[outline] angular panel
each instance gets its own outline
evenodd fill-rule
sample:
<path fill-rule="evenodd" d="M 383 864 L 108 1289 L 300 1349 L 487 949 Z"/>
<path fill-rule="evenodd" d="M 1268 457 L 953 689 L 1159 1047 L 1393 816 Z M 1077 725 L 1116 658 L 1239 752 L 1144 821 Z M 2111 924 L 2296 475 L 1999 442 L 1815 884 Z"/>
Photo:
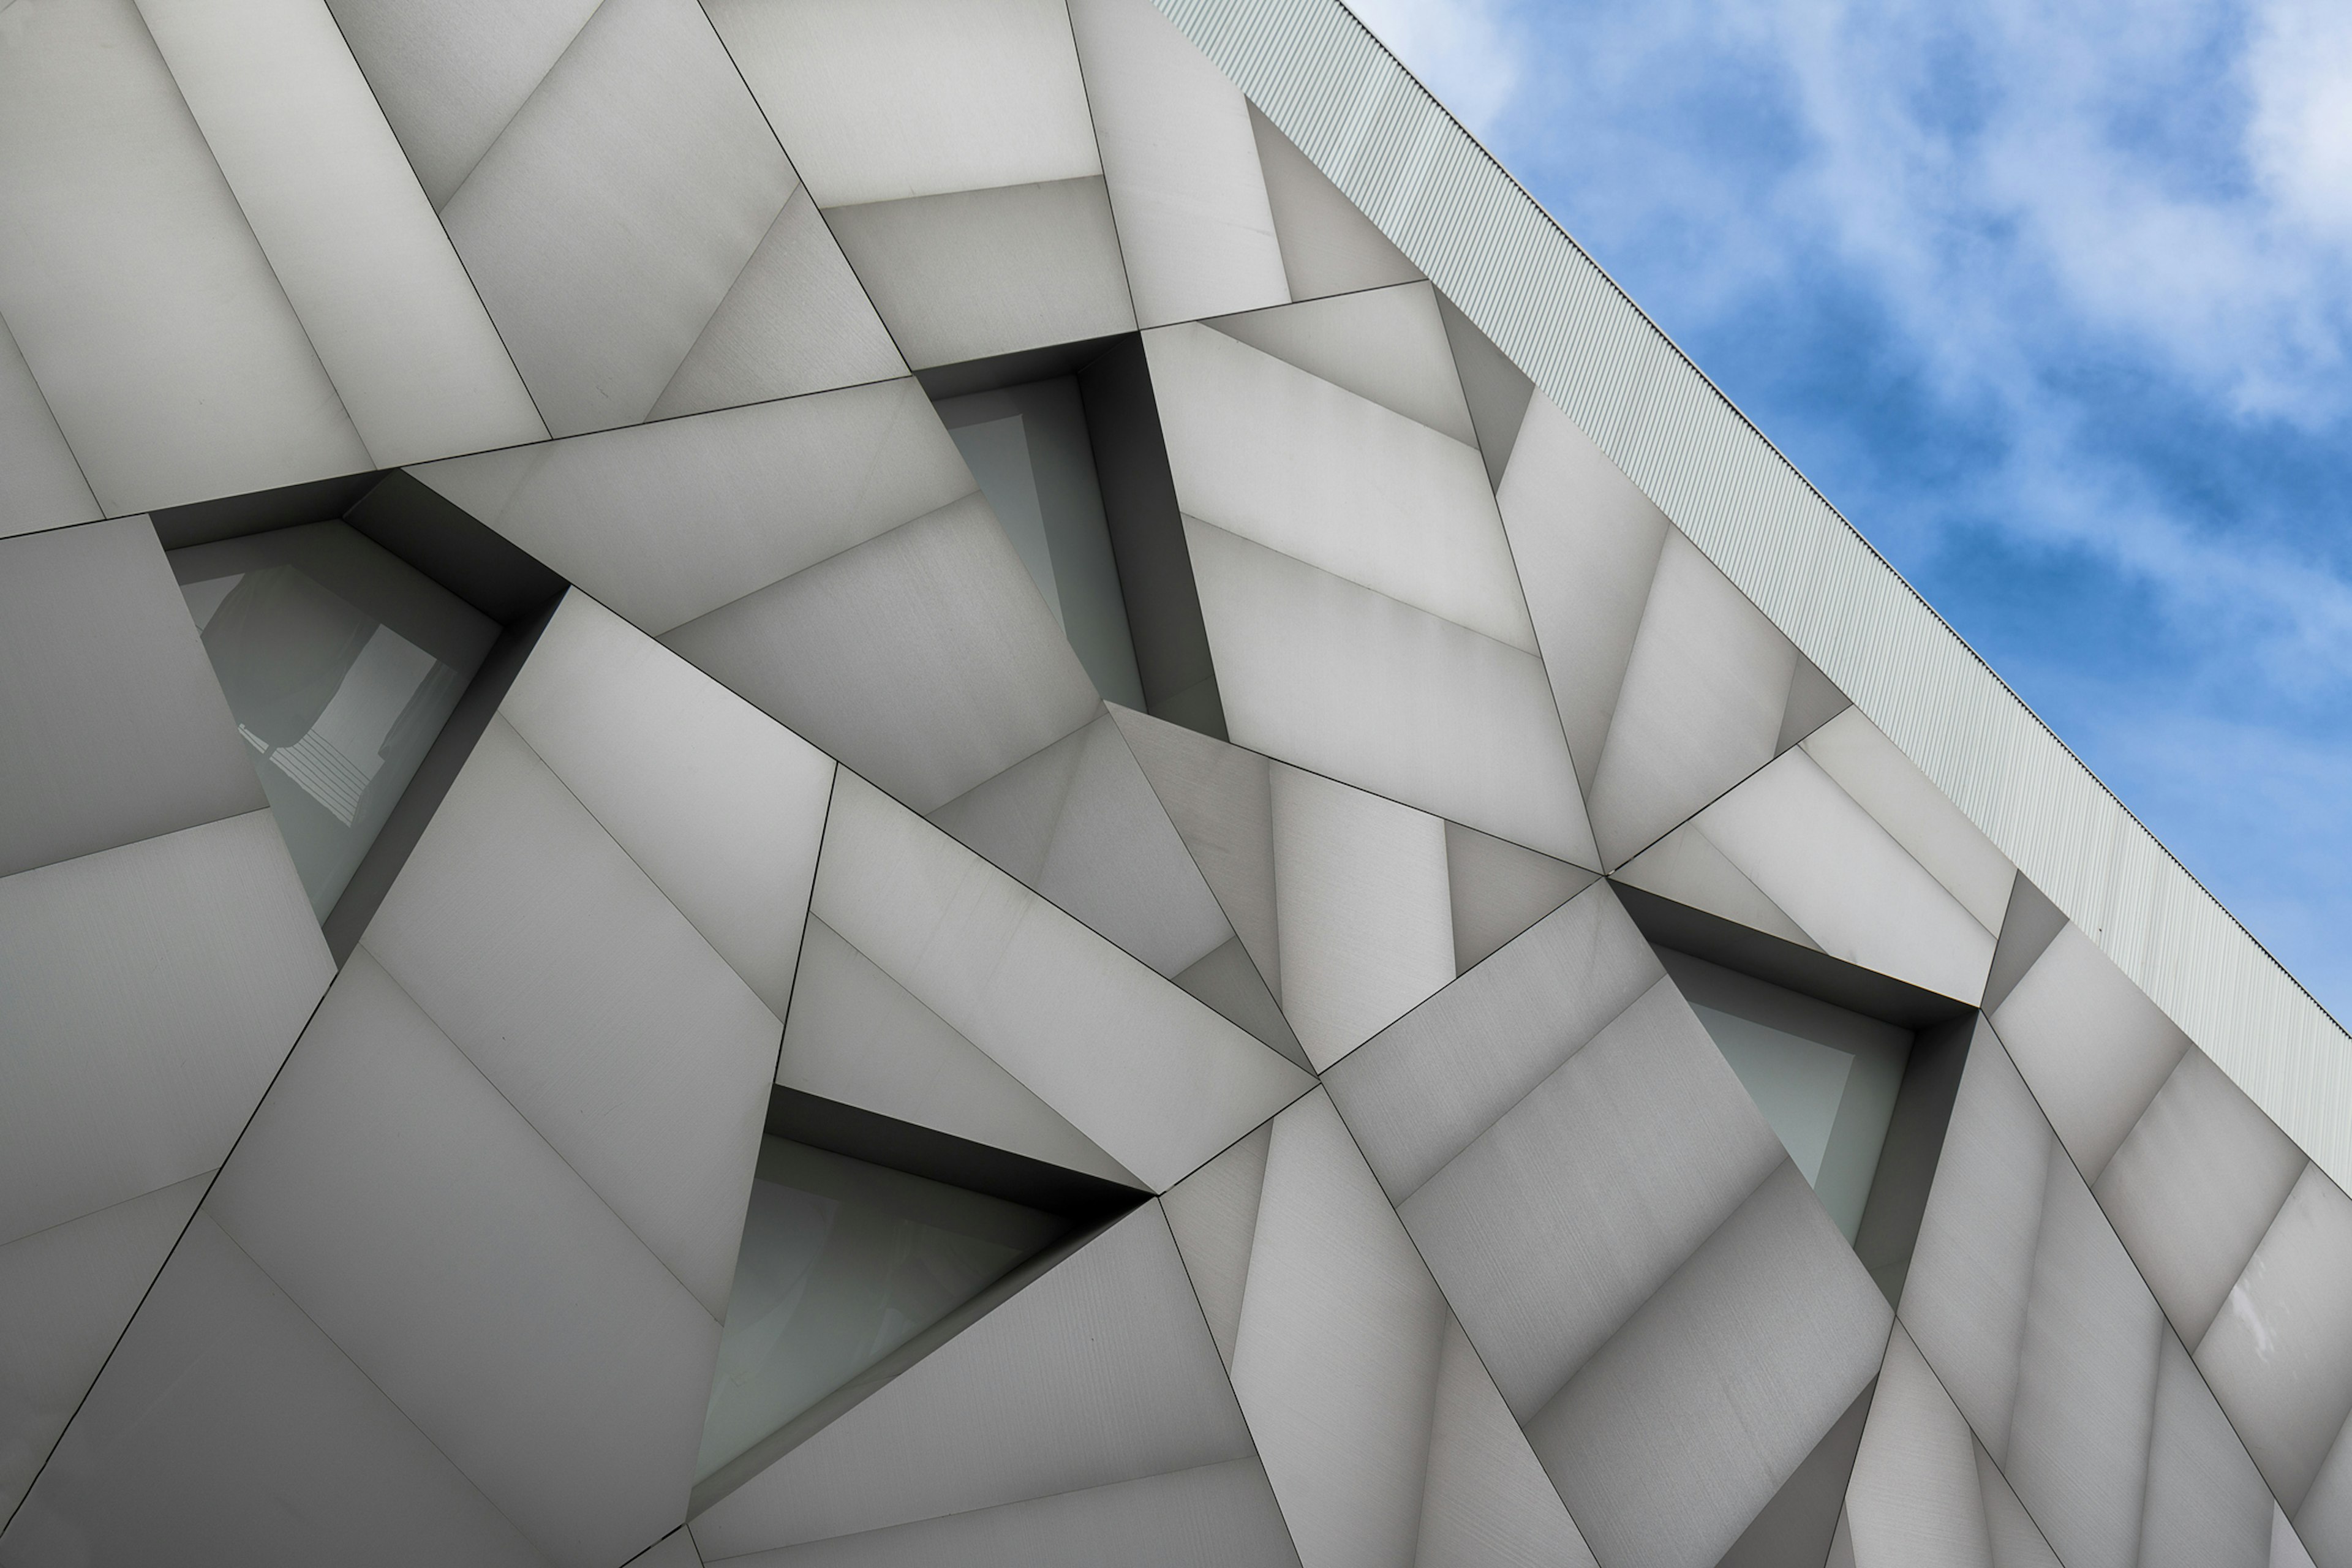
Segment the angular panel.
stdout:
<path fill-rule="evenodd" d="M 682 1527 L 630 1561 L 625 1568 L 704 1568 L 701 1560 L 695 1551 L 689 1533 Z"/>
<path fill-rule="evenodd" d="M 1423 281 L 1222 318 L 1207 323 L 1222 332 L 1331 384 L 1472 447 L 1478 443 L 1433 286 Z"/>
<path fill-rule="evenodd" d="M 1088 722 L 1101 711 L 1099 700 L 983 499 L 976 493 L 670 632 L 666 644 L 774 717 L 919 811 L 935 808 Z"/>
<path fill-rule="evenodd" d="M 845 771 L 836 787 L 813 910 L 888 974 L 1150 1185 L 1164 1190 L 1305 1089 L 1310 1080 L 1288 1062 Z"/>
<path fill-rule="evenodd" d="M 1221 1356 L 1231 1367 L 1240 1326 L 1273 1132 L 1271 1120 L 1240 1140 L 1165 1194 L 1162 1205 Z"/>
<path fill-rule="evenodd" d="M 2290 1525 L 2283 1512 L 2273 1522 L 2273 1568 L 2306 1568 L 2314 1560 L 2328 1568 L 2352 1562 L 2352 1447 L 2340 1433 Z"/>
<path fill-rule="evenodd" d="M 208 1560 L 256 1568 L 299 1568 L 328 1561 L 361 1568 L 411 1568 L 423 1562 L 468 1568 L 545 1568 L 550 1561 L 210 1218 L 199 1213 L 23 1508 L 0 1540 L 7 1562 L 30 1565 L 184 1562 L 199 1542 Z"/>
<path fill-rule="evenodd" d="M 779 1018 L 786 1013 L 834 771 L 832 762 L 583 595 L 568 595 L 500 706 L 500 712 L 669 900 Z"/>
<path fill-rule="evenodd" d="M 1177 984 L 1301 1067 L 1311 1067 L 1310 1060 L 1237 935 L 1172 978 Z"/>
<path fill-rule="evenodd" d="M 1454 823 L 1445 824 L 1445 847 L 1456 972 L 1465 972 L 1588 887 L 1599 875 Z"/>
<path fill-rule="evenodd" d="M 1593 1556 L 1457 1322 L 1449 1320 L 1441 1345 L 1434 1410 L 1415 1563 L 1421 1568 L 1482 1568 L 1487 1564 L 1558 1564 L 1564 1568 L 1593 1568 Z"/>
<path fill-rule="evenodd" d="M 1971 1431 L 1899 1322 L 1892 1332 L 1846 1498 L 1853 1568 L 1997 1568 Z"/>
<path fill-rule="evenodd" d="M 1422 277 L 1420 270 L 1253 104 L 1250 118 L 1292 299 L 1301 300 L 1413 280 Z"/>
<path fill-rule="evenodd" d="M 1999 1007 L 2068 922 L 2065 916 L 2021 872 L 2014 877 L 1999 935 L 1994 963 L 1989 975 L 1982 1007 L 1989 1014 Z"/>
<path fill-rule="evenodd" d="M 1832 1552 L 1841 1514 L 1874 1387 L 1874 1382 L 1857 1397 L 1719 1561 L 1717 1568 L 1780 1568 L 1784 1564 L 1810 1564 Z"/>
<path fill-rule="evenodd" d="M 141 0 L 141 11 L 227 182 L 375 463 L 388 466 L 546 438 L 547 431 L 467 274 L 417 184 L 327 7 L 314 0 L 243 0 L 232 6 L 183 0 Z"/>
<path fill-rule="evenodd" d="M 909 379 L 727 411 L 526 449 L 457 459 L 416 469 L 416 478 L 655 637 L 976 490 L 974 481 L 918 384 Z"/>
<path fill-rule="evenodd" d="M 693 0 L 606 0 L 444 205 L 443 221 L 552 432 L 561 437 L 644 419 L 793 193 L 793 172 Z"/>
<path fill-rule="evenodd" d="M 910 366 L 920 369 L 1133 331 L 1135 324 L 1109 201 L 1100 175 L 921 196 L 904 200 L 827 208 L 825 216 L 847 258 Z"/>
<path fill-rule="evenodd" d="M 5 322 L 0 321 L 0 537 L 93 520 L 100 510 L 41 392 Z"/>
<path fill-rule="evenodd" d="M 2277 1505 L 2186 1351 L 2168 1333 L 2160 1344 L 2154 1420 L 2140 1533 L 2139 1568 L 2270 1568 Z"/>
<path fill-rule="evenodd" d="M 1286 960 L 1284 1009 L 1317 1069 L 1324 1069 L 1455 978 L 1444 823 L 1437 818 L 1312 774 L 1277 765 L 1272 774 L 1273 836 L 1280 947 Z"/>
<path fill-rule="evenodd" d="M 716 1317 L 723 1312 L 740 1215 L 782 1026 L 504 719 L 493 719 L 362 940 L 417 1004 Z"/>
<path fill-rule="evenodd" d="M 1245 100 L 1238 89 L 1147 0 L 1076 0 L 1069 11 L 1139 321 L 1146 327 L 1283 303 L 1290 297 Z"/>
<path fill-rule="evenodd" d="M 1858 709 L 1848 708 L 1809 732 L 1801 744 L 1809 757 L 1934 877 L 1987 931 L 1999 932 L 2011 892 L 2015 868 L 1979 830 Z M 1801 659 L 1800 677 L 1811 662 Z M 1793 692 L 1790 712 L 1798 710 Z"/>
<path fill-rule="evenodd" d="M 1701 821 L 1695 820 L 1681 826 L 1619 868 L 1615 878 L 1622 883 L 1804 947 L 1818 950 L 1819 944 L 1747 876 L 1710 837 Z"/>
<path fill-rule="evenodd" d="M 1776 753 L 1798 743 L 1853 705 L 1811 661 L 1801 653 L 1791 675 L 1790 686 L 1775 749 Z"/>
<path fill-rule="evenodd" d="M 1436 302 L 1461 383 L 1468 413 L 1492 483 L 1500 486 L 1532 401 L 1533 383 L 1441 292 Z"/>
<path fill-rule="evenodd" d="M 1215 659 L 1219 692 L 1234 742 L 1573 863 L 1597 858 L 1541 664 L 1535 657 L 1190 517 L 1184 528 Z"/>

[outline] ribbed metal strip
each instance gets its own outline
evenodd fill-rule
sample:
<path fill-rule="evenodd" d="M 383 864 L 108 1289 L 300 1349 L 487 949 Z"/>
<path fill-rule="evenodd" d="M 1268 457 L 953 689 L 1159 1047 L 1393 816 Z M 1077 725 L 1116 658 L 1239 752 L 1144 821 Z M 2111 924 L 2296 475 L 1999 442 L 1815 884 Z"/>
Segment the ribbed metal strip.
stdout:
<path fill-rule="evenodd" d="M 1169 16 L 2100 946 L 2339 1183 L 2352 1187 L 2352 1055 L 2345 1032 L 2206 891 L 1538 205 L 1336 0 L 1155 0 Z"/>

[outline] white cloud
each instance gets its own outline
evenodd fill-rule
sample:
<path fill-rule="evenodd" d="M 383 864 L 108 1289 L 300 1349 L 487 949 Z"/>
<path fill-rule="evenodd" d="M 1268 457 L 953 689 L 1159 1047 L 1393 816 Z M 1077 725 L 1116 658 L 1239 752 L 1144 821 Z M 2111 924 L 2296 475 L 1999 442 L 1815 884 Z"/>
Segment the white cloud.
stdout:
<path fill-rule="evenodd" d="M 1507 13 L 1491 0 L 1349 0 L 1350 9 L 1475 134 L 1488 136 L 1518 91 L 1524 40 Z"/>

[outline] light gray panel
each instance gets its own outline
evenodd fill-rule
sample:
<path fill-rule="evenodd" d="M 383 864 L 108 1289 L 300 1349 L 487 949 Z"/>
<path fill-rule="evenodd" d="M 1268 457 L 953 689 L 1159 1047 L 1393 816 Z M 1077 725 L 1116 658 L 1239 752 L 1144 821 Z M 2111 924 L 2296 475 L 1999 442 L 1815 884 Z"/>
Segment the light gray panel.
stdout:
<path fill-rule="evenodd" d="M 1734 864 L 1706 833 L 1704 818 L 1684 824 L 1616 871 L 1616 880 L 1772 935 L 1802 947 L 1819 950 L 1819 944 Z"/>
<path fill-rule="evenodd" d="M 1171 979 L 1186 991 L 1302 1068 L 1312 1068 L 1310 1060 L 1237 936 L 1228 938 L 1224 943 Z"/>
<path fill-rule="evenodd" d="M 836 787 L 812 909 L 877 965 L 1146 1183 L 1163 1191 L 1307 1089 L 1312 1079 L 1282 1058 L 845 770 Z"/>
<path fill-rule="evenodd" d="M 2141 1568 L 2269 1568 L 2277 1504 L 2179 1342 L 2167 1332 L 2161 1338 L 2153 1427 L 2137 1562 Z"/>
<path fill-rule="evenodd" d="M 1789 694 L 1775 747 L 1776 753 L 1805 739 L 1839 714 L 1852 708 L 1852 703 L 1818 667 L 1801 653 L 1792 672 Z M 1996 906 L 1994 926 L 2000 910 Z"/>
<path fill-rule="evenodd" d="M 632 1560 L 625 1568 L 704 1568 L 693 1546 L 690 1535 L 682 1526 Z"/>
<path fill-rule="evenodd" d="M 1221 332 L 1475 448 L 1477 439 L 1433 286 L 1422 281 L 1230 316 L 1207 322 Z"/>
<path fill-rule="evenodd" d="M 443 222 L 553 433 L 561 437 L 646 418 L 794 189 L 793 170 L 694 0 L 605 0 L 442 209 Z"/>
<path fill-rule="evenodd" d="M 2273 1503 L 2271 1551 L 2268 1561 L 2269 1568 L 2318 1568 L 2314 1557 L 2283 1511 Z"/>
<path fill-rule="evenodd" d="M 1075 731 L 927 814 L 930 821 L 1034 889 L 1040 881 L 1057 823 L 1071 789 L 1092 725 Z"/>
<path fill-rule="evenodd" d="M 1244 1458 L 1251 1452 L 1250 1438 L 1158 1205 L 1148 1203 L 706 1511 L 693 1522 L 698 1547 L 711 1561 Z"/>
<path fill-rule="evenodd" d="M 1696 1253 L 1528 1424 L 1528 1437 L 1602 1563 L 1705 1568 L 1718 1560 L 1812 1450 L 1877 1372 L 1892 1313 L 1792 1164 L 1783 1159 Z"/>
<path fill-rule="evenodd" d="M 1134 1187 L 1139 1180 L 819 920 L 812 918 L 777 1071 L 779 1084 Z"/>
<path fill-rule="evenodd" d="M 1591 862 L 1596 856 L 1541 663 L 1534 656 L 1189 517 L 1184 522 L 1230 734 L 1240 744 L 1566 860 Z"/>
<path fill-rule="evenodd" d="M 376 463 L 387 466 L 545 438 L 548 432 L 328 9 L 311 0 L 140 0 L 141 11 L 226 180 Z"/>
<path fill-rule="evenodd" d="M 1807 735 L 1801 749 L 1951 894 L 1988 932 L 2000 931 L 2015 873 L 2009 860 L 1860 710 L 1850 707 Z M 1811 661 L 1800 659 L 1800 681 Z"/>
<path fill-rule="evenodd" d="M 614 1563 L 682 1521 L 719 1326 L 361 946 L 349 963 L 206 1201 L 205 1211 L 541 1550 L 561 1564 Z"/>
<path fill-rule="evenodd" d="M 218 1166 L 334 973 L 331 961 L 268 813 L 256 812 L 0 880 L 0 1241 L 8 1241 Z"/>
<path fill-rule="evenodd" d="M 364 943 L 417 1003 L 717 1319 L 723 1313 L 781 1025 L 504 720 L 493 719 L 364 935 Z"/>
<path fill-rule="evenodd" d="M 2000 1005 L 1988 1016 L 2051 1122 L 2087 1179 L 2095 1182 L 2190 1045 L 2187 1037 L 2081 931 L 2071 924 L 2061 931 Z"/>
<path fill-rule="evenodd" d="M 1272 840 L 1270 765 L 1264 756 L 1115 704 L 1109 709 L 1149 782 L 1259 971 L 1278 1000 L 1281 989 Z"/>
<path fill-rule="evenodd" d="M 1441 292 L 1435 299 L 1491 483 L 1500 486 L 1534 395 L 1530 379 Z"/>
<path fill-rule="evenodd" d="M 1443 1339 L 1449 1323 L 1444 1301 L 1327 1097 L 1313 1093 L 1275 1118 L 1231 1380 L 1306 1568 L 1362 1568 L 1414 1562 Z"/>
<path fill-rule="evenodd" d="M 2094 1187 L 2101 1204 L 2184 1342 L 2199 1343 L 2308 1162 L 2299 1149 L 2199 1049 L 2187 1050 Z"/>
<path fill-rule="evenodd" d="M 1101 174 L 1067 13 L 1052 0 L 805 0 L 784 5 L 756 0 L 716 0 L 709 8 L 717 28 L 821 205 L 828 207 Z"/>
<path fill-rule="evenodd" d="M 1991 1537 L 1994 1568 L 2062 1568 L 2059 1558 L 1979 1442 L 1974 1452 Z"/>
<path fill-rule="evenodd" d="M 907 367 L 804 188 L 795 188 L 646 416 L 656 419 L 906 375 Z"/>
<path fill-rule="evenodd" d="M 2281 1503 L 2296 1514 L 2352 1409 L 2352 1201 L 2314 1165 L 2306 1167 L 2195 1352 L 2198 1363 Z"/>
<path fill-rule="evenodd" d="M 1988 1014 L 1998 1008 L 2067 923 L 2066 917 L 2021 872 L 2013 879 L 2008 904 L 1999 931 L 2000 940 L 1982 1005 Z"/>
<path fill-rule="evenodd" d="M 1133 331 L 1135 324 L 1110 205 L 1100 175 L 826 208 L 826 217 L 846 258 L 909 364 L 919 369 Z"/>
<path fill-rule="evenodd" d="M 1449 1318 L 1443 1337 L 1416 1556 L 1418 1568 L 1486 1568 L 1490 1565 L 1559 1565 L 1563 1568 L 1593 1568 L 1593 1556 L 1457 1322 Z"/>
<path fill-rule="evenodd" d="M 1664 977 L 1657 959 L 1610 891 L 1603 886 L 1581 894 L 1349 1057 L 1328 1079 L 1332 1096 L 1392 1201 L 1400 1204 Z"/>
<path fill-rule="evenodd" d="M 1779 1142 L 1671 983 L 1662 979 L 1400 1206 L 1404 1220 L 1516 1415 L 1529 1422 L 1785 1157 Z M 1788 1463 L 1793 1465 L 1860 1386 L 1856 1379 Z M 1744 1513 L 1715 1548 L 1727 1547 L 1748 1517 Z M 1771 1494 L 1769 1487 L 1748 1501 L 1748 1515 Z M 1570 1508 L 1590 1532 L 1593 1525 L 1570 1497 Z M 1824 1214 L 1819 1223 L 1844 1250 Z"/>
<path fill-rule="evenodd" d="M 1245 1458 L 728 1560 L 731 1568 L 1087 1568 L 1114 1562 L 1121 1568 L 1186 1568 L 1211 1563 L 1242 1568 L 1297 1568 L 1298 1561 L 1259 1461 Z"/>
<path fill-rule="evenodd" d="M 1970 1429 L 1900 1323 L 1893 1329 L 1845 1503 L 1854 1568 L 1994 1568 L 1992 1546 L 1976 1467 L 1976 1446 Z"/>
<path fill-rule="evenodd" d="M 976 493 L 670 632 L 663 639 L 671 648 L 918 810 L 933 809 L 1081 726 L 1100 711 L 1098 699 L 983 500 Z"/>
<path fill-rule="evenodd" d="M 499 707 L 505 719 L 778 1018 L 786 1012 L 835 766 L 830 760 L 583 595 L 568 594 Z"/>
<path fill-rule="evenodd" d="M 1597 879 L 1597 874 L 1453 823 L 1445 824 L 1446 860 L 1457 973 L 1467 971 Z"/>
<path fill-rule="evenodd" d="M 1285 1010 L 1311 1061 L 1323 1070 L 1455 978 L 1444 822 L 1436 817 L 1297 769 L 1276 766 L 1270 777 L 1279 942 L 1285 960 Z"/>
<path fill-rule="evenodd" d="M 1810 1565 L 1833 1552 L 1846 1494 L 1874 1387 L 1874 1381 L 1847 1408 L 1718 1562 L 1717 1568 L 1783 1568 L 1787 1564 Z"/>
<path fill-rule="evenodd" d="M 1137 313 L 1145 327 L 1282 303 L 1290 297 L 1244 98 L 1148 0 L 1074 0 L 1069 11 Z"/>
<path fill-rule="evenodd" d="M 2340 1432 L 2289 1528 L 2284 1517 L 2274 1521 L 2273 1568 L 2304 1568 L 2315 1560 L 2325 1568 L 2339 1568 L 2352 1561 L 2352 1447 Z M 2298 1563 L 2289 1547 L 2309 1549 Z"/>
<path fill-rule="evenodd" d="M 1285 343 L 1303 339 L 1317 361 L 1342 355 L 1324 339 L 1375 334 L 1391 324 L 1378 318 L 1310 323 L 1295 332 L 1281 328 L 1297 312 L 1329 313 L 1338 302 L 1244 317 L 1232 334 L 1195 322 L 1157 330 L 1144 339 L 1181 512 L 1528 653 L 1537 648 L 1498 514 L 1475 447 L 1260 349 L 1240 335 L 1251 321 L 1274 326 L 1251 334 Z M 1345 351 L 1349 363 L 1370 359 L 1383 383 L 1415 380 L 1414 357 L 1374 342 Z M 1452 372 L 1424 287 L 1424 358 L 1437 362 L 1426 379 Z"/>
<path fill-rule="evenodd" d="M 1795 647 L 1678 531 L 1667 534 L 1590 792 L 1589 806 L 1606 868 L 1615 868 L 1770 759 L 1794 660 Z"/>
<path fill-rule="evenodd" d="M 205 1173 L 0 1246 L 0 1513 L 13 1512 L 129 1321 L 203 1195 L 211 1173 Z"/>
<path fill-rule="evenodd" d="M 330 7 L 430 202 L 437 209 L 446 205 L 597 8 L 594 0 L 526 0 L 521 4 L 483 7 L 459 0 L 329 0 Z"/>
<path fill-rule="evenodd" d="M 1270 1120 L 1170 1190 L 1161 1204 L 1221 1356 L 1230 1367 L 1238 1335 L 1274 1125 Z"/>
<path fill-rule="evenodd" d="M 0 1546 L 7 1563 L 35 1568 L 189 1563 L 257 1568 L 306 1568 L 326 1562 L 362 1568 L 412 1568 L 424 1562 L 460 1568 L 545 1568 L 548 1560 L 206 1215 L 199 1214 Z"/>
<path fill-rule="evenodd" d="M 100 0 L 15 17 L 0 52 L 0 309 L 102 510 L 116 515 L 374 468 L 131 0 Z"/>
<path fill-rule="evenodd" d="M 909 379 L 736 409 L 530 448 L 455 459 L 415 471 L 432 488 L 654 636 L 977 490 L 971 475 L 918 384 Z"/>
<path fill-rule="evenodd" d="M 1581 787 L 1591 789 L 1669 527 L 1666 518 L 1548 397 L 1532 395 L 1496 495 Z"/>
<path fill-rule="evenodd" d="M 264 807 L 260 787 L 155 536 L 143 519 L 133 518 L 0 542 L 0 877 Z"/>
<path fill-rule="evenodd" d="M 5 322 L 0 321 L 0 537 L 89 521 L 99 516 L 100 509 Z"/>
<path fill-rule="evenodd" d="M 1301 300 L 1417 279 L 1422 272 L 1253 104 L 1250 119 L 1292 299 Z"/>

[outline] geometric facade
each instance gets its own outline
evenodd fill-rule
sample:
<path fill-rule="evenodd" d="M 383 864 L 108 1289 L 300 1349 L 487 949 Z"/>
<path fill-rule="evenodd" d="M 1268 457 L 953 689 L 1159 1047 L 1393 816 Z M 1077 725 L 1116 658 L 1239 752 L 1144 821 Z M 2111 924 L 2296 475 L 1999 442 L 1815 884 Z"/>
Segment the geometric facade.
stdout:
<path fill-rule="evenodd" d="M 1604 447 L 1622 441 L 1536 382 L 1255 101 L 1149 0 L 23 0 L 0 25 L 0 1564 L 1147 1564 L 2352 1568 L 2352 1200 L 2313 1156 L 1969 816 Z"/>

